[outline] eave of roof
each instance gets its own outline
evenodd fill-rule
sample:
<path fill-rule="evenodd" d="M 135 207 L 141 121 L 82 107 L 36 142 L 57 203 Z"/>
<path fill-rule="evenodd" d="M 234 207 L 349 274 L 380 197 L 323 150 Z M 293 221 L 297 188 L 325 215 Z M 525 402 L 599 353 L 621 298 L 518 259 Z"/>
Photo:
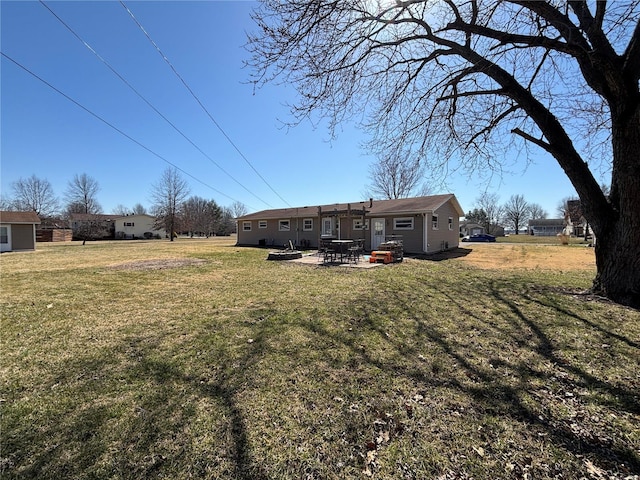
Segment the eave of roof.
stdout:
<path fill-rule="evenodd" d="M 35 212 L 31 211 L 24 212 L 22 211 L 0 211 L 0 223 L 9 224 L 40 224 L 41 220 Z"/>
<path fill-rule="evenodd" d="M 238 217 L 237 220 L 258 220 L 312 217 L 317 217 L 320 212 L 325 215 L 333 213 L 343 214 L 350 210 L 356 215 L 364 208 L 367 216 L 392 214 L 399 215 L 417 214 L 429 211 L 434 211 L 444 205 L 447 201 L 451 201 L 459 215 L 463 217 L 464 213 L 453 193 L 429 196 L 386 200 L 373 200 L 372 204 L 368 201 L 361 201 L 349 203 L 340 203 L 324 205 L 265 210 Z"/>

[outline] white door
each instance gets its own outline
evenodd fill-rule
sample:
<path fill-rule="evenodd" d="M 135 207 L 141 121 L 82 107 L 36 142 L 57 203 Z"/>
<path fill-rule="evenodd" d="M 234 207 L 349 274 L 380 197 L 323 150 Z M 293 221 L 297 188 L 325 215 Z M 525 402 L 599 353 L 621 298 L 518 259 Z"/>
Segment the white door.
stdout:
<path fill-rule="evenodd" d="M 2 225 L 0 228 L 0 252 L 10 251 L 12 250 L 11 239 L 11 229 L 10 225 Z"/>
<path fill-rule="evenodd" d="M 385 218 L 375 218 L 370 220 L 372 224 L 371 233 L 371 250 L 376 250 L 380 244 L 385 241 Z"/>
<path fill-rule="evenodd" d="M 331 217 L 324 217 L 322 220 L 322 230 L 321 234 L 324 235 L 333 235 L 333 218 Z"/>

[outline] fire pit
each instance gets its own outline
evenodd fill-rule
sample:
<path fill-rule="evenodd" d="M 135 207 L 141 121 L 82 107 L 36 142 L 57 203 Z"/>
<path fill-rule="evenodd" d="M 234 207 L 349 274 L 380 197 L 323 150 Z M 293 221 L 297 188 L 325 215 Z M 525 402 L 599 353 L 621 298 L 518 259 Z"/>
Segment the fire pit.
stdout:
<path fill-rule="evenodd" d="M 267 260 L 290 260 L 302 258 L 302 252 L 295 250 L 291 251 L 290 249 L 285 251 L 269 252 Z"/>

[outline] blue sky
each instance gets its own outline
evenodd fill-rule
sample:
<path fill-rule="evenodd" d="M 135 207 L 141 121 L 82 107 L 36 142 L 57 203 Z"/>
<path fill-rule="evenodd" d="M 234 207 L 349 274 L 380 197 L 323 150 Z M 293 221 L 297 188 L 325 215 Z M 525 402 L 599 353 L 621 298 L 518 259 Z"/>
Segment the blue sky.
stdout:
<path fill-rule="evenodd" d="M 212 200 L 225 207 L 239 200 L 252 212 L 265 209 L 363 200 L 369 180 L 367 172 L 376 159 L 360 147 L 366 136 L 353 125 L 344 124 L 338 138 L 330 141 L 326 127 L 304 123 L 292 129 L 283 128 L 281 120 L 290 120 L 287 104 L 295 101 L 296 92 L 286 85 L 270 85 L 255 91 L 248 82 L 250 71 L 244 67 L 246 32 L 255 29 L 249 14 L 256 4 L 247 1 L 177 2 L 124 1 L 233 144 L 223 135 L 182 84 L 119 2 L 46 2 L 47 6 L 201 150 L 205 156 L 147 105 L 38 1 L 1 2 L 1 51 L 136 141 L 122 135 L 3 57 L 1 63 L 1 150 L 0 167 L 2 196 L 11 196 L 11 182 L 34 175 L 48 180 L 61 200 L 70 179 L 84 172 L 97 180 L 101 188 L 97 198 L 107 214 L 120 204 L 130 208 L 138 202 L 149 209 L 151 188 L 171 162 L 182 170 L 193 194 Z M 554 159 L 540 154 L 526 170 L 520 169 L 488 184 L 456 172 L 443 185 L 432 185 L 432 193 L 455 193 L 465 211 L 471 210 L 481 191 L 497 192 L 504 203 L 512 194 L 523 194 L 528 202 L 540 204 L 553 217 L 559 201 L 575 192 Z"/>

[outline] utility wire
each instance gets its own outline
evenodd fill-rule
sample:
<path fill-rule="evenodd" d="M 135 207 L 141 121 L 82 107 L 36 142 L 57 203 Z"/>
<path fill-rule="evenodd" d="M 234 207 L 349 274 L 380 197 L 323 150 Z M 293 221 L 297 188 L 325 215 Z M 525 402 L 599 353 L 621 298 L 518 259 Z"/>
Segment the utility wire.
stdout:
<path fill-rule="evenodd" d="M 274 207 L 256 195 L 235 178 L 197 145 L 173 123 L 152 104 L 134 87 L 108 62 L 97 52 L 78 34 L 51 9 L 44 1 L 40 0 L 40 3 L 92 53 L 108 68 L 130 89 L 152 109 L 195 148 L 230 178 L 250 194 L 271 208 Z"/>
<path fill-rule="evenodd" d="M 123 6 L 130 16 L 167 64 L 210 119 L 226 139 L 256 174 L 271 190 L 279 198 L 288 206 L 292 207 L 267 181 L 252 164 L 214 118 L 195 94 L 183 78 L 178 72 L 169 60 L 149 34 L 122 0 L 120 0 L 120 4 Z"/>
<path fill-rule="evenodd" d="M 227 195 L 199 179 L 165 158 L 118 128 L 111 123 L 81 104 L 23 65 L 0 50 L 2 56 L 62 96 L 92 116 L 108 126 L 145 150 L 153 155 L 204 186 L 235 202 L 239 201 Z"/>

